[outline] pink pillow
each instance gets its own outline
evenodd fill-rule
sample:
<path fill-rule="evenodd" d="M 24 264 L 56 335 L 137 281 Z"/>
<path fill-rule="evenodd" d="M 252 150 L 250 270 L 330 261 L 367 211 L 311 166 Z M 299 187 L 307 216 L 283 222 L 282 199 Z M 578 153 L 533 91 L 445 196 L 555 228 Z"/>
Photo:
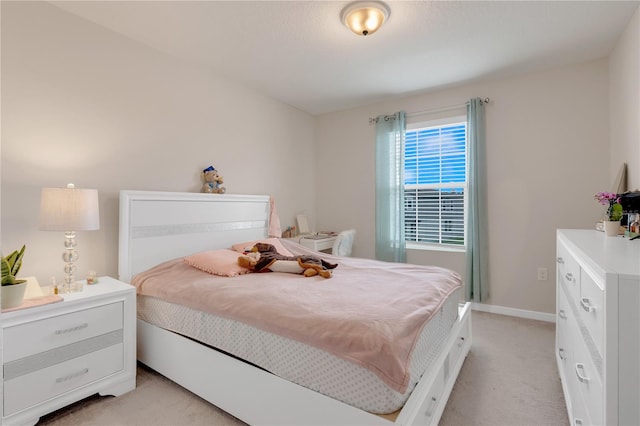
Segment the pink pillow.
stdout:
<path fill-rule="evenodd" d="M 251 271 L 237 264 L 237 260 L 239 255 L 238 252 L 227 249 L 220 249 L 201 252 L 185 257 L 184 260 L 187 264 L 210 274 L 231 277 L 249 273 Z"/>
<path fill-rule="evenodd" d="M 278 253 L 285 256 L 294 256 L 291 252 L 284 247 L 278 238 L 269 238 L 267 239 L 257 240 L 234 244 L 231 249 L 235 251 L 241 253 L 245 251 L 249 251 L 255 244 L 259 242 L 273 245 Z"/>

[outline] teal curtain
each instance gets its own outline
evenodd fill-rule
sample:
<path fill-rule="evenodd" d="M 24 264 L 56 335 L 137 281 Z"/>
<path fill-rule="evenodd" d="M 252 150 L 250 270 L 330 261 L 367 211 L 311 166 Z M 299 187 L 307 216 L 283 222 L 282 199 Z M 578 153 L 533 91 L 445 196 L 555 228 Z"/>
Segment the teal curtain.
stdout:
<path fill-rule="evenodd" d="M 406 249 L 404 225 L 404 150 L 406 123 L 405 112 L 401 111 L 393 115 L 385 115 L 377 117 L 376 122 L 376 259 L 393 262 L 406 262 Z"/>
<path fill-rule="evenodd" d="M 488 296 L 488 263 L 487 214 L 486 163 L 486 151 L 484 109 L 483 101 L 479 98 L 474 98 L 469 101 L 467 108 L 468 150 L 468 206 L 466 230 L 467 234 L 466 251 L 466 301 L 481 302 L 486 300 Z"/>

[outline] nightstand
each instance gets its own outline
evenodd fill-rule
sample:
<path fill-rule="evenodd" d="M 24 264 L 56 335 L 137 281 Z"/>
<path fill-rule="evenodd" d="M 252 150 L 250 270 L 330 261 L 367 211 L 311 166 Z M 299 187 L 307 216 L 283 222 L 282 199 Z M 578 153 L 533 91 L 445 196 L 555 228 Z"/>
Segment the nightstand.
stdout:
<path fill-rule="evenodd" d="M 331 254 L 332 247 L 337 237 L 336 235 L 313 235 L 305 236 L 303 235 L 298 237 L 300 244 L 315 251 L 323 251 Z"/>
<path fill-rule="evenodd" d="M 84 291 L 61 295 L 64 300 L 60 302 L 1 314 L 3 338 L 3 397 L 2 424 L 13 425 L 34 425 L 41 416 L 96 393 L 118 396 L 135 388 L 136 374 L 136 330 L 135 326 L 136 308 L 134 287 L 109 277 L 100 277 L 98 284 L 84 285 Z"/>

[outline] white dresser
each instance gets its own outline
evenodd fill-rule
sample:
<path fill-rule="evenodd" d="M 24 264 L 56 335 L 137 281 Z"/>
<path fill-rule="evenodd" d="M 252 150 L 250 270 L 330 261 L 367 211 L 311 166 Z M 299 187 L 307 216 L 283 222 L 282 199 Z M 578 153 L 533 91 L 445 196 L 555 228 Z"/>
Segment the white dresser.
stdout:
<path fill-rule="evenodd" d="M 3 406 L 1 412 L 3 425 L 33 425 L 43 415 L 95 393 L 103 395 L 120 395 L 135 388 L 136 367 L 135 342 L 135 288 L 129 285 L 108 277 L 102 277 L 96 285 L 85 285 L 82 292 L 63 294 L 64 301 L 1 314 L 3 338 Z"/>
<path fill-rule="evenodd" d="M 556 330 L 556 357 L 571 425 L 640 425 L 640 240 L 631 241 L 621 237 L 607 237 L 604 233 L 593 230 L 557 230 L 557 305 Z"/>

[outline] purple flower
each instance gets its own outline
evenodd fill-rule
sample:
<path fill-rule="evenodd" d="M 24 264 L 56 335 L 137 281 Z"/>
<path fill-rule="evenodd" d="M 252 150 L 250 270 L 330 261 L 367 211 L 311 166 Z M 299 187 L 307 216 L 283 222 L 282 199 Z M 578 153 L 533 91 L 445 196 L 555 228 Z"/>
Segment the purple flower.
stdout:
<path fill-rule="evenodd" d="M 619 203 L 620 199 L 619 195 L 615 193 L 607 192 L 600 192 L 594 195 L 594 199 L 598 201 L 603 205 L 608 206 L 607 215 L 610 220 L 619 220 L 622 215 L 622 209 Z"/>
<path fill-rule="evenodd" d="M 598 192 L 594 197 L 594 199 L 598 200 L 602 205 L 611 205 L 616 203 L 619 202 L 619 197 L 617 194 L 609 192 Z"/>

